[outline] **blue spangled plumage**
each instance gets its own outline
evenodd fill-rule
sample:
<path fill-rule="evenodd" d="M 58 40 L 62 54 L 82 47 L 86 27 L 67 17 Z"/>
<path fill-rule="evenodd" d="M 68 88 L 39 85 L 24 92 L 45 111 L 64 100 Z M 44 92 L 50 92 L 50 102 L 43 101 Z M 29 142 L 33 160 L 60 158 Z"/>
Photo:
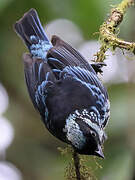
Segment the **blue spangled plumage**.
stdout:
<path fill-rule="evenodd" d="M 103 157 L 101 146 L 106 138 L 104 130 L 109 118 L 109 103 L 107 91 L 97 76 L 97 72 L 102 73 L 101 67 L 105 65 L 104 63 L 90 64 L 83 58 L 81 54 L 57 36 L 53 36 L 51 43 L 48 39 L 45 33 L 35 10 L 32 9 L 23 16 L 15 25 L 15 29 L 24 41 L 30 52 L 30 54 L 25 54 L 23 58 L 25 75 L 26 82 L 31 99 L 35 107 L 39 112 L 44 123 L 48 130 L 55 136 L 61 140 L 72 145 L 77 152 L 81 154 L 88 154 Z"/>
<path fill-rule="evenodd" d="M 39 40 L 37 38 L 37 42 L 36 43 L 31 45 L 30 48 L 30 53 L 34 56 L 32 57 L 40 58 L 46 60 L 46 56 L 49 49 L 53 47 L 52 46 L 50 42 L 49 41 Z M 36 40 L 37 37 L 33 35 L 31 36 L 30 37 L 31 40 L 32 38 L 31 37 L 33 37 L 34 36 Z"/>
<path fill-rule="evenodd" d="M 52 48 L 52 44 L 51 43 L 47 37 L 47 36 L 41 24 L 37 14 L 32 8 L 29 12 L 29 16 L 28 13 L 24 14 L 23 18 L 15 24 L 15 29 L 23 40 L 24 40 L 25 43 L 33 57 L 39 58 L 46 59 L 46 55 L 49 49 Z"/>
<path fill-rule="evenodd" d="M 106 92 L 104 87 L 103 86 L 97 78 L 95 74 L 92 72 L 90 72 L 83 68 L 77 67 L 67 67 L 62 71 L 66 73 L 65 74 L 64 79 L 65 77 L 70 75 L 74 78 L 78 79 L 81 83 L 86 85 L 90 91 L 90 92 L 92 95 L 94 99 L 95 97 L 96 105 L 99 104 L 100 106 L 101 111 L 104 108 L 104 113 L 106 113 L 107 109 L 108 108 L 109 110 L 109 107 L 104 107 L 104 104 L 107 103 L 108 97 L 106 93 L 103 94 L 101 91 L 101 88 L 103 92 Z M 93 80 L 94 77 L 97 82 L 98 82 L 98 86 L 96 86 L 94 81 Z M 93 77 L 93 78 L 90 77 L 94 76 Z"/>

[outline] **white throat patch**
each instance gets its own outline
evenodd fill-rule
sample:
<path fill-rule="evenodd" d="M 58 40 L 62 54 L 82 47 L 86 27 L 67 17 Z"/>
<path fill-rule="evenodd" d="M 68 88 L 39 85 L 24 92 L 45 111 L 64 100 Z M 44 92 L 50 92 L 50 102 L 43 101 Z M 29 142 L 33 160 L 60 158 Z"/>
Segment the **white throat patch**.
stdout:
<path fill-rule="evenodd" d="M 66 124 L 64 129 L 62 130 L 67 133 L 66 135 L 68 140 L 77 148 L 80 149 L 84 146 L 86 139 L 83 134 L 83 133 L 80 129 L 79 125 L 78 124 L 75 120 L 77 116 L 75 115 L 77 114 L 71 114 L 73 115 L 69 115 L 69 116 L 66 120 Z"/>

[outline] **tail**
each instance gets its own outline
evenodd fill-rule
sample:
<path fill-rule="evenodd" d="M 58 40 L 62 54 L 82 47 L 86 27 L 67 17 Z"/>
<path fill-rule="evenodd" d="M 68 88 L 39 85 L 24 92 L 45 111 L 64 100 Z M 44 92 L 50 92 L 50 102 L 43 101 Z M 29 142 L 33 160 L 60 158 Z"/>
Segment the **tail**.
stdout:
<path fill-rule="evenodd" d="M 35 9 L 31 9 L 26 13 L 25 13 L 23 17 L 18 21 L 15 23 L 14 28 L 17 34 L 21 37 L 28 48 L 31 54 L 36 57 L 43 58 L 43 60 L 46 56 L 47 52 L 52 46 L 47 37 L 43 28 L 41 24 L 37 13 Z"/>

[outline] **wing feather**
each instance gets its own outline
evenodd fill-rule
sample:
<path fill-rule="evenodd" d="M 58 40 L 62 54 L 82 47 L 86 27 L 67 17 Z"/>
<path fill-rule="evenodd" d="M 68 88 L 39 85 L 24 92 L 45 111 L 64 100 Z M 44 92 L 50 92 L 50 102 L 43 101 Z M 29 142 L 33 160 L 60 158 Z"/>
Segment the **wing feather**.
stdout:
<path fill-rule="evenodd" d="M 95 73 L 95 72 L 91 65 L 86 61 L 82 55 L 67 43 L 62 40 L 58 37 L 57 36 L 53 36 L 52 39 L 53 48 L 51 48 L 48 52 L 47 56 L 48 58 L 51 57 L 55 58 L 62 62 L 65 66 L 65 67 L 68 66 L 76 66 L 83 67 L 91 72 Z"/>
<path fill-rule="evenodd" d="M 57 60 L 53 61 L 52 59 L 50 67 L 51 65 L 52 69 L 53 67 L 62 71 L 60 74 L 64 75 L 64 77 L 69 76 L 75 77 L 87 83 L 94 85 L 99 88 L 106 98 L 108 98 L 107 92 L 106 90 L 97 76 L 97 75 L 93 68 L 92 67 L 79 52 L 72 47 L 67 43 L 62 40 L 58 37 L 57 36 L 53 36 L 52 39 L 53 48 L 52 48 L 48 51 L 47 58 L 53 58 Z"/>
<path fill-rule="evenodd" d="M 34 107 L 40 111 L 44 108 L 37 108 L 40 106 L 36 102 L 41 103 L 41 96 L 37 102 L 35 96 L 37 93 L 38 89 L 40 89 L 40 90 L 46 87 L 45 85 L 44 87 L 44 83 L 46 83 L 48 79 L 50 82 L 54 82 L 55 80 L 55 76 L 53 74 L 51 69 L 47 63 L 41 59 L 33 58 L 32 58 L 30 54 L 25 54 L 23 55 L 24 69 L 26 83 L 30 97 L 34 105 Z M 43 102 L 42 105 L 43 107 Z"/>

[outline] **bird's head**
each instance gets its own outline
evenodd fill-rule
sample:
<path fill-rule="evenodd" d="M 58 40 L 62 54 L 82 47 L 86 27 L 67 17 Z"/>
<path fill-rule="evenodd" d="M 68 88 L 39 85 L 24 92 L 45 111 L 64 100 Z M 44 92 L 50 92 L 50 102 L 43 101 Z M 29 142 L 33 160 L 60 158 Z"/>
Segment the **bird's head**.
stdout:
<path fill-rule="evenodd" d="M 105 140 L 106 138 L 106 136 L 102 126 L 100 122 L 100 115 L 98 111 L 94 108 L 91 108 L 91 110 L 84 109 L 81 111 L 77 110 L 73 112 L 75 113 L 70 114 L 66 120 L 66 124 L 64 130 L 65 133 L 66 131 L 66 136 L 68 141 L 75 149 L 79 154 L 92 155 L 98 156 L 99 157 L 104 158 L 104 154 L 103 154 L 101 146 Z"/>

